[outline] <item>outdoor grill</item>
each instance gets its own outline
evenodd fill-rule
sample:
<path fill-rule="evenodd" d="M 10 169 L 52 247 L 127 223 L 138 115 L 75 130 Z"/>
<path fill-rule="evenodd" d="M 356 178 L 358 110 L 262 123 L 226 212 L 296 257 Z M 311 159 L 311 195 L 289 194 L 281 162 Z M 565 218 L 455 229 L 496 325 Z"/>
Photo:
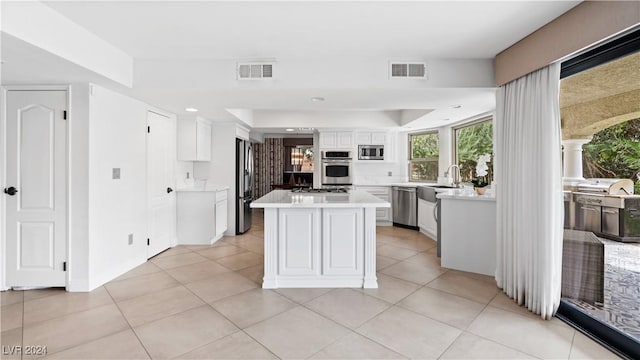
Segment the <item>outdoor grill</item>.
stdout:
<path fill-rule="evenodd" d="M 634 182 L 628 179 L 589 179 L 583 183 L 577 185 L 577 192 L 572 193 L 575 206 L 574 217 L 574 228 L 577 230 L 590 231 L 599 236 L 618 241 L 627 242 L 640 242 L 640 195 L 634 195 Z"/>

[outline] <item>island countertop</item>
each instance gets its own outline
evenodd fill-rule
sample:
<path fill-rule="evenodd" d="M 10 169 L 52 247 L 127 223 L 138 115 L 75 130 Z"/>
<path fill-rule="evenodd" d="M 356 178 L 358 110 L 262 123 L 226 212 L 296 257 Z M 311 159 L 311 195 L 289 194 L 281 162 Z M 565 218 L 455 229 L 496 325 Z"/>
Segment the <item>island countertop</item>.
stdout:
<path fill-rule="evenodd" d="M 297 193 L 290 190 L 274 190 L 251 203 L 251 208 L 351 208 L 366 208 L 370 207 L 381 208 L 387 208 L 392 207 L 390 203 L 374 196 L 363 190 L 352 190 L 348 193 Z"/>
<path fill-rule="evenodd" d="M 496 200 L 495 194 L 491 191 L 487 191 L 487 194 L 483 195 L 477 195 L 474 190 L 468 189 L 447 189 L 442 191 L 438 191 L 436 198 L 441 199 L 469 200 L 472 201 L 490 201 L 495 202 Z"/>

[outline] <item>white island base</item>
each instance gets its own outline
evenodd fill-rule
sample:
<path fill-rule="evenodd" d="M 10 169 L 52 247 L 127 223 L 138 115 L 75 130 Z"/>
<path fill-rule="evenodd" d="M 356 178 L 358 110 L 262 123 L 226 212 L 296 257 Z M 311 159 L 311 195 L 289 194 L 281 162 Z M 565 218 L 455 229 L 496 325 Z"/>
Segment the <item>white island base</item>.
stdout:
<path fill-rule="evenodd" d="M 264 269 L 263 288 L 269 289 L 280 288 L 377 288 L 376 265 L 376 207 L 389 207 L 390 204 L 364 192 L 354 191 L 348 195 L 293 195 L 283 190 L 276 190 L 253 203 L 251 207 L 264 207 Z"/>

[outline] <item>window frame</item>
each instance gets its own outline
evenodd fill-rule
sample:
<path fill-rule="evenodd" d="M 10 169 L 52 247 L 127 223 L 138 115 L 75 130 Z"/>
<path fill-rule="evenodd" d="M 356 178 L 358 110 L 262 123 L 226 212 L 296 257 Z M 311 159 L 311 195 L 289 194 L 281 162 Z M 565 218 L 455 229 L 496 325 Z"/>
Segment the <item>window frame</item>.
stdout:
<path fill-rule="evenodd" d="M 485 116 L 478 119 L 454 126 L 451 127 L 451 135 L 452 137 L 451 142 L 453 149 L 453 163 L 456 164 L 458 163 L 458 140 L 457 131 L 466 128 L 480 124 L 484 122 L 493 122 L 493 115 Z M 493 141 L 493 136 L 491 138 Z"/>
<path fill-rule="evenodd" d="M 407 143 L 408 147 L 408 181 L 418 183 L 424 183 L 428 180 L 420 181 L 422 180 L 414 180 L 411 175 L 411 171 L 412 165 L 414 160 L 427 161 L 435 161 L 438 165 L 437 169 L 437 174 L 439 174 L 440 146 L 440 134 L 438 130 L 434 129 L 435 130 L 430 130 L 411 133 L 408 133 L 408 139 Z M 435 135 L 437 136 L 438 140 L 438 157 L 422 158 L 413 158 L 413 152 L 412 145 L 414 136 L 429 135 Z M 437 178 L 433 180 L 433 181 L 437 181 Z"/>
<path fill-rule="evenodd" d="M 453 164 L 459 164 L 458 154 L 458 150 L 457 131 L 468 127 L 477 125 L 486 122 L 494 122 L 494 116 L 490 115 L 488 116 L 482 117 L 472 121 L 468 122 L 452 127 L 452 136 Z M 492 146 L 493 144 L 493 134 L 492 135 Z"/>

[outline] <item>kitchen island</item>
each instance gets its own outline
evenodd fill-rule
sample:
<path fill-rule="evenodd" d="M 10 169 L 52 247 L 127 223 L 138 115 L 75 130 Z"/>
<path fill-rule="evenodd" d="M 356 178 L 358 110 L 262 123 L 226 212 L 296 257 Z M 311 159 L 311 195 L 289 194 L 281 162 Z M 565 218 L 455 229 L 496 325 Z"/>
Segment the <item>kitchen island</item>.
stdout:
<path fill-rule="evenodd" d="M 290 190 L 274 190 L 251 204 L 251 208 L 264 208 L 264 269 L 263 288 L 315 288 L 338 287 L 377 288 L 376 265 L 376 208 L 389 208 L 391 204 L 364 191 L 354 190 L 347 193 L 297 193 Z"/>

